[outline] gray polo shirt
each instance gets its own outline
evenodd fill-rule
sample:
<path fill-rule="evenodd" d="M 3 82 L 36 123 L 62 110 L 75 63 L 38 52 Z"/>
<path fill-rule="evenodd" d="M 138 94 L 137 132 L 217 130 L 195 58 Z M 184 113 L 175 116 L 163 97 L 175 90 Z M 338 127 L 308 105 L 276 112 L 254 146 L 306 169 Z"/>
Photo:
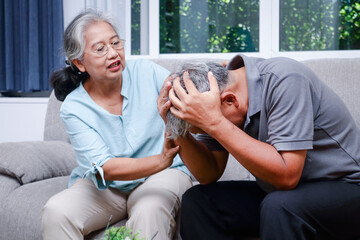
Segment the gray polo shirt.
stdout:
<path fill-rule="evenodd" d="M 244 129 L 247 134 L 274 147 L 279 151 L 308 150 L 305 164 L 300 181 L 337 180 L 360 184 L 360 131 L 347 108 L 340 98 L 328 87 L 306 66 L 294 60 L 286 58 L 275 58 L 267 59 L 247 57 L 243 55 L 237 55 L 228 64 L 228 69 L 235 69 L 245 64 L 248 87 L 249 99 L 249 107 Z M 259 185 L 269 192 L 274 188 L 258 179 Z"/>

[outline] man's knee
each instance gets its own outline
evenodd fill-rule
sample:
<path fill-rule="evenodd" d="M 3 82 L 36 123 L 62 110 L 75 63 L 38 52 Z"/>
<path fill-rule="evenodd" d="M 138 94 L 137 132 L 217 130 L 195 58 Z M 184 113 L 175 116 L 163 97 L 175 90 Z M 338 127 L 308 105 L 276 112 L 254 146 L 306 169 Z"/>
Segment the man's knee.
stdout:
<path fill-rule="evenodd" d="M 269 193 L 263 200 L 260 206 L 261 212 L 268 212 L 275 213 L 282 210 L 284 206 L 282 195 L 280 192 L 271 192 L 273 193 Z"/>
<path fill-rule="evenodd" d="M 295 214 L 300 214 L 303 210 L 303 206 L 304 204 L 302 200 L 301 196 L 298 195 L 296 191 L 289 190 L 291 191 L 277 191 L 269 193 L 264 199 L 261 204 L 261 212 L 268 212 L 272 214 L 282 213 L 287 212 L 291 212 Z"/>
<path fill-rule="evenodd" d="M 189 210 L 191 212 L 195 209 L 199 207 L 199 204 L 204 203 L 203 198 L 204 200 L 204 195 L 202 191 L 200 190 L 205 186 L 199 185 L 197 185 L 192 187 L 185 192 L 182 197 L 181 210 L 183 212 L 185 212 Z"/>
<path fill-rule="evenodd" d="M 300 231 L 301 227 L 304 228 L 309 229 L 309 233 L 313 235 L 313 229 L 310 224 L 308 220 L 306 208 L 301 200 L 301 196 L 297 196 L 298 194 L 293 191 L 274 191 L 276 192 L 269 193 L 264 199 L 260 206 L 260 220 L 264 231 L 264 226 L 276 226 L 283 229 L 289 229 L 294 228 L 293 231 Z"/>

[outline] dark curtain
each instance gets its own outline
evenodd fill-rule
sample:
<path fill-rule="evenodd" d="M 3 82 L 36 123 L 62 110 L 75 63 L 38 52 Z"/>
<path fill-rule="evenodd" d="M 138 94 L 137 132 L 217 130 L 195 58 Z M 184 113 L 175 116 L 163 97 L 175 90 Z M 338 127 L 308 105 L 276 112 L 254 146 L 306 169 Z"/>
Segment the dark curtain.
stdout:
<path fill-rule="evenodd" d="M 61 50 L 62 46 L 63 26 L 63 7 L 62 0 L 0 0 L 0 92 L 29 92 L 50 90 L 49 81 L 49 75 L 55 70 L 65 65 Z"/>

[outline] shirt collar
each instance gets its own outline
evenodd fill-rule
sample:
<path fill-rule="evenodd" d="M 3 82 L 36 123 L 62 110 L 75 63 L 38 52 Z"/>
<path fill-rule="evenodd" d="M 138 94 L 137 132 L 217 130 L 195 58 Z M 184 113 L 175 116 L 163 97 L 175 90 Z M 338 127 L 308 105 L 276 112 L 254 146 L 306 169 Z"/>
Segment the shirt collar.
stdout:
<path fill-rule="evenodd" d="M 238 54 L 230 60 L 227 66 L 228 69 L 235 69 L 245 65 L 248 88 L 249 103 L 247 115 L 245 123 L 244 128 L 250 123 L 250 118 L 256 114 L 261 111 L 261 103 L 263 88 L 263 84 L 260 75 L 258 67 L 258 63 L 264 59 L 258 58 L 248 57 L 242 54 Z"/>
<path fill-rule="evenodd" d="M 129 74 L 128 69 L 126 64 L 125 67 L 122 72 L 122 82 L 121 95 L 125 97 L 123 98 L 128 98 L 129 85 L 131 80 Z"/>

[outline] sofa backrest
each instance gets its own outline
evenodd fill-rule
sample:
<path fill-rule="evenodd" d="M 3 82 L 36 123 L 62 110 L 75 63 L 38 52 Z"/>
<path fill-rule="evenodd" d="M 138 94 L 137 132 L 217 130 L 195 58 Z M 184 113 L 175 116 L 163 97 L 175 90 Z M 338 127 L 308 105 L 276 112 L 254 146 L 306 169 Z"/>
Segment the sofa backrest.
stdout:
<path fill-rule="evenodd" d="M 354 58 L 352 59 L 325 59 L 311 60 L 303 61 L 303 63 L 315 72 L 319 78 L 323 81 L 339 95 L 349 109 L 357 124 L 360 128 L 360 58 Z"/>
<path fill-rule="evenodd" d="M 49 98 L 45 120 L 44 137 L 44 141 L 62 141 L 70 143 L 70 141 L 63 122 L 60 117 L 60 109 L 62 102 L 56 99 L 54 92 L 53 90 Z"/>

